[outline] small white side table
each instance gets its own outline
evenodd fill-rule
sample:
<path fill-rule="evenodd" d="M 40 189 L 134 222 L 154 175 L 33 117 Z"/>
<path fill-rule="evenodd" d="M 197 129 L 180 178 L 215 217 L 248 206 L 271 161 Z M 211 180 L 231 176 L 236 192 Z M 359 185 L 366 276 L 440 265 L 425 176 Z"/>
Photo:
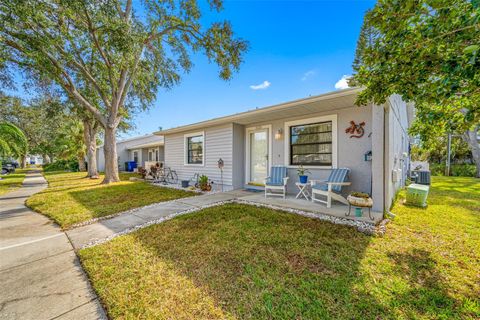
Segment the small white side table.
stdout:
<path fill-rule="evenodd" d="M 308 189 L 309 183 L 304 183 L 296 182 L 295 184 L 299 190 L 298 194 L 296 195 L 296 199 L 297 199 L 302 196 L 307 200 L 311 197 L 310 193 Z"/>

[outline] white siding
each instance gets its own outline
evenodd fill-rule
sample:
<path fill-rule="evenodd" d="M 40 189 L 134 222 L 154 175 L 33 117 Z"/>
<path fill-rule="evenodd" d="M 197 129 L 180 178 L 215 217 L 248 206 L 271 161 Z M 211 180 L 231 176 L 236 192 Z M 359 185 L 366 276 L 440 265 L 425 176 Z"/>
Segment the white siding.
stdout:
<path fill-rule="evenodd" d="M 184 135 L 192 132 L 185 132 L 168 135 L 165 135 L 165 166 L 175 170 L 178 174 L 179 180 L 190 180 L 195 173 L 207 175 L 216 185 L 220 186 L 221 182 L 221 175 L 217 165 L 217 161 L 222 158 L 224 162 L 223 177 L 223 182 L 225 189 L 233 189 L 232 171 L 233 135 L 233 127 L 231 123 L 226 125 L 208 128 L 204 129 L 204 143 L 205 163 L 201 166 L 184 164 L 185 158 L 185 142 Z"/>
<path fill-rule="evenodd" d="M 389 209 L 397 191 L 405 185 L 409 161 L 408 157 L 404 157 L 403 153 L 408 153 L 409 149 L 409 145 L 407 109 L 407 104 L 403 101 L 399 95 L 392 95 L 388 101 L 388 111 L 386 117 L 386 127 L 387 127 L 385 140 L 386 164 L 385 168 L 386 192 L 385 209 Z M 398 170 L 402 171 L 401 180 L 394 182 L 393 179 L 393 172 Z"/>
<path fill-rule="evenodd" d="M 237 124 L 233 124 L 233 172 L 232 174 L 233 186 L 235 189 L 242 188 L 245 182 L 245 148 L 245 126 Z"/>
<path fill-rule="evenodd" d="M 132 152 L 128 148 L 136 145 L 140 145 L 154 142 L 158 142 L 163 141 L 162 137 L 155 135 L 151 134 L 146 136 L 137 137 L 121 141 L 117 141 L 116 145 L 117 149 L 117 156 L 119 168 L 121 171 L 125 170 L 125 162 L 132 160 Z M 102 145 L 97 150 L 97 165 L 98 171 L 103 172 L 105 169 L 105 165 L 104 150 Z M 140 164 L 147 159 L 145 153 L 139 148 L 139 160 Z M 160 157 L 163 158 L 162 151 L 162 147 L 160 150 Z"/>

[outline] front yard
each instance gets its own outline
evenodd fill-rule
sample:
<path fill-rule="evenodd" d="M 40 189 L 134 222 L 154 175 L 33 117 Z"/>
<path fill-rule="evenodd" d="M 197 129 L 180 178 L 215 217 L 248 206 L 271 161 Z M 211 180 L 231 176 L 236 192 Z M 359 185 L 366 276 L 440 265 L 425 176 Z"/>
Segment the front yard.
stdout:
<path fill-rule="evenodd" d="M 127 181 L 134 174 L 120 173 L 121 182 L 109 185 L 102 185 L 103 176 L 96 180 L 85 178 L 86 172 L 45 172 L 44 175 L 49 184 L 48 189 L 29 198 L 27 204 L 30 208 L 51 218 L 63 228 L 68 228 L 74 224 L 96 218 L 155 203 L 191 196 L 196 194 L 179 190 L 154 186 L 142 181 Z"/>
<path fill-rule="evenodd" d="M 474 319 L 480 317 L 480 186 L 479 179 L 434 177 L 428 209 L 408 207 L 402 204 L 402 193 L 393 211 L 398 216 L 389 226 L 384 238 L 369 237 L 350 228 L 273 210 L 237 204 L 214 207 L 190 214 L 119 237 L 105 244 L 79 251 L 83 265 L 111 318 L 172 319 L 433 319 Z"/>
<path fill-rule="evenodd" d="M 20 187 L 26 175 L 26 172 L 30 169 L 16 169 L 14 173 L 9 174 L 0 176 L 2 178 L 0 181 L 0 195 L 4 194 L 10 191 L 12 191 Z"/>

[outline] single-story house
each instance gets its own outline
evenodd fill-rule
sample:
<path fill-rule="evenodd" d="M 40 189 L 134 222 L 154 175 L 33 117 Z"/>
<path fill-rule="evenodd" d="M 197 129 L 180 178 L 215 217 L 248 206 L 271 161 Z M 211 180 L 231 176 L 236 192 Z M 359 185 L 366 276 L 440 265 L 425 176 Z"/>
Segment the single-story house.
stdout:
<path fill-rule="evenodd" d="M 149 163 L 164 162 L 164 137 L 152 134 L 142 136 L 135 137 L 119 141 L 116 144 L 119 169 L 121 171 L 126 171 L 125 163 L 129 161 L 135 161 L 138 166 L 147 167 Z M 99 171 L 105 171 L 105 161 L 103 149 L 103 145 L 97 148 L 97 167 Z"/>
<path fill-rule="evenodd" d="M 404 102 L 398 95 L 392 95 L 384 105 L 355 106 L 354 102 L 361 89 L 357 88 L 341 90 L 222 117 L 157 132 L 155 134 L 164 136 L 165 166 L 177 171 L 179 179 L 189 180 L 197 173 L 206 175 L 217 184 L 223 184 L 223 190 L 261 187 L 272 165 L 284 165 L 288 167 L 289 184 L 286 191 L 293 194 L 298 191 L 295 185 L 298 181 L 297 170 L 300 165 L 309 170 L 310 179 L 326 179 L 332 168 L 349 168 L 351 185 L 343 190 L 345 194 L 354 191 L 370 193 L 374 202 L 374 210 L 382 212 L 390 206 L 397 190 L 404 185 L 409 167 L 409 136 L 407 131 L 413 116 L 413 106 Z M 223 159 L 223 170 L 219 169 L 218 162 Z"/>
<path fill-rule="evenodd" d="M 42 165 L 43 163 L 43 157 L 40 155 L 27 155 L 25 160 L 27 164 L 36 165 Z"/>

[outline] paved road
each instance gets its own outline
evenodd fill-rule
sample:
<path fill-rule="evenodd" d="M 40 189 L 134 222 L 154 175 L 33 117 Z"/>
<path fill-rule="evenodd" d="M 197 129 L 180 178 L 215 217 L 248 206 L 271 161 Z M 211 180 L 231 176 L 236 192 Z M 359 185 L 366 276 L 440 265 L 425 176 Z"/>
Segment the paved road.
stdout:
<path fill-rule="evenodd" d="M 101 319 L 106 318 L 105 314 L 92 290 L 75 254 L 68 238 L 58 227 L 45 217 L 25 207 L 24 202 L 31 195 L 44 189 L 47 184 L 39 172 L 32 172 L 27 175 L 22 188 L 0 196 L 0 319 Z"/>

